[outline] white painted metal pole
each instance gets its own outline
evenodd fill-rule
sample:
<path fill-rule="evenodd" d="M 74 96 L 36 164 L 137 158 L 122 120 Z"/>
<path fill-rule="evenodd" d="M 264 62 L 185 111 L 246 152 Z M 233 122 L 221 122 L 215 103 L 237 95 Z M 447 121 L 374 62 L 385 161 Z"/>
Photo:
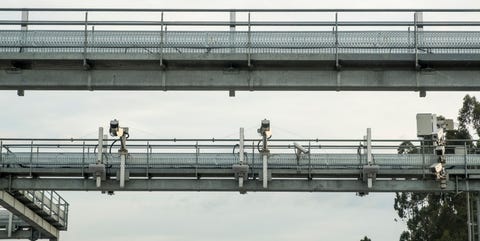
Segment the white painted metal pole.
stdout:
<path fill-rule="evenodd" d="M 98 143 L 97 152 L 97 162 L 98 164 L 103 163 L 103 136 L 104 138 L 103 131 L 103 127 L 99 127 Z"/>
<path fill-rule="evenodd" d="M 243 177 L 239 177 L 239 188 L 243 188 L 243 183 L 244 181 Z"/>
<path fill-rule="evenodd" d="M 269 154 L 265 153 L 263 155 L 263 188 L 268 188 L 268 155 Z"/>
<path fill-rule="evenodd" d="M 125 184 L 125 166 L 126 154 L 124 153 L 121 154 L 120 172 L 120 188 L 124 188 Z"/>
<path fill-rule="evenodd" d="M 239 157 L 239 164 L 242 165 L 244 164 L 244 127 L 240 128 L 240 135 L 239 152 L 240 150 Z M 242 176 L 240 176 L 239 179 L 239 187 L 242 188 L 243 186 L 244 177 Z"/>
<path fill-rule="evenodd" d="M 368 165 L 372 165 L 372 143 L 371 128 L 367 128 L 367 161 Z"/>
<path fill-rule="evenodd" d="M 99 188 L 100 188 L 101 184 L 101 178 L 102 177 L 98 176 L 96 178 L 96 187 Z"/>
<path fill-rule="evenodd" d="M 240 150 L 239 157 L 239 164 L 242 165 L 244 164 L 244 128 L 240 128 L 240 135 L 239 152 Z"/>

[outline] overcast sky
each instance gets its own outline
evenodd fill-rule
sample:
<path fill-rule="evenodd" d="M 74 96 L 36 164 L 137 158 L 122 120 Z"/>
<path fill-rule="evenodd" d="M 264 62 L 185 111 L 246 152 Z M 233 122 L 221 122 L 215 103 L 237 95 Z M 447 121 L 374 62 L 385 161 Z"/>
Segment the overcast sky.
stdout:
<path fill-rule="evenodd" d="M 98 126 L 106 126 L 111 119 L 118 118 L 123 125 L 131 127 L 131 138 L 182 138 L 237 137 L 239 127 L 247 127 L 247 137 L 256 138 L 255 129 L 262 118 L 270 118 L 275 138 L 362 138 L 367 127 L 372 127 L 374 138 L 396 139 L 405 138 L 415 138 L 415 114 L 422 112 L 431 112 L 455 119 L 464 93 L 428 92 L 426 98 L 421 98 L 414 92 L 238 92 L 236 98 L 229 98 L 226 92 L 27 92 L 25 97 L 17 97 L 15 91 L 1 91 L 0 96 L 0 137 L 95 137 Z M 172 241 L 197 240 L 268 240 L 274 241 L 307 240 L 325 240 L 356 241 L 367 235 L 375 241 L 397 240 L 404 227 L 403 223 L 393 221 L 397 217 L 393 209 L 393 194 L 371 194 L 365 197 L 356 197 L 354 193 L 249 193 L 245 195 L 233 193 L 117 193 L 113 197 L 94 192 L 85 193 L 62 192 L 63 196 L 70 202 L 69 231 L 61 233 L 63 241 L 98 240 L 106 241 L 139 240 L 151 241 L 164 240 Z M 426 1 L 411 0 L 395 1 L 366 0 L 362 1 L 309 1 L 305 0 L 285 1 L 252 0 L 242 1 L 211 1 L 179 0 L 175 1 L 143 0 L 111 0 L 107 1 L 91 0 L 76 1 L 16 0 L 2 0 L 0 7 L 37 7 L 172 8 L 480 8 L 480 1 L 440 1 L 436 0 Z"/>

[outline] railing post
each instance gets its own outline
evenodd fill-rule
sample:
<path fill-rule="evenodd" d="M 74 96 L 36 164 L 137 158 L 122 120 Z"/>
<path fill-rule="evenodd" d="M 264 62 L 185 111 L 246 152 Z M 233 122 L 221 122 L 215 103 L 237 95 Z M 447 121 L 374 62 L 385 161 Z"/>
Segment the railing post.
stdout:
<path fill-rule="evenodd" d="M 147 151 L 146 155 L 147 153 L 147 164 L 146 173 L 146 177 L 149 178 L 149 163 L 150 153 L 150 149 L 149 151 L 150 147 L 148 140 L 147 142 L 147 148 L 146 153 Z"/>
<path fill-rule="evenodd" d="M 255 166 L 255 143 L 256 142 L 252 141 L 252 180 L 255 180 L 256 179 L 255 174 L 255 169 L 256 171 Z"/>
<path fill-rule="evenodd" d="M 162 10 L 161 15 L 161 26 L 160 39 L 160 67 L 163 68 L 165 67 L 163 61 L 164 43 L 164 13 Z"/>
<path fill-rule="evenodd" d="M 234 11 L 230 11 L 230 36 L 229 40 L 230 44 L 230 53 L 235 53 L 235 44 L 236 20 L 236 12 Z"/>
<path fill-rule="evenodd" d="M 21 12 L 21 17 L 22 25 L 21 23 L 22 39 L 22 43 L 19 52 L 24 52 L 24 50 L 23 46 L 25 46 L 27 42 L 28 25 L 27 23 L 29 20 L 29 11 L 25 11 L 27 10 Z"/>
<path fill-rule="evenodd" d="M 197 140 L 195 147 L 196 149 L 196 153 L 195 168 L 195 176 L 198 180 L 199 179 L 198 170 L 199 155 L 199 151 L 198 142 Z"/>
<path fill-rule="evenodd" d="M 420 68 L 418 56 L 418 33 L 419 29 L 418 24 L 418 12 L 415 12 L 414 15 L 414 43 L 415 61 L 415 69 L 419 70 Z"/>
<path fill-rule="evenodd" d="M 466 196 L 467 208 L 467 225 L 468 237 L 468 241 L 472 241 L 472 230 L 471 213 L 471 209 L 470 196 L 470 192 L 466 192 L 467 198 Z"/>
<path fill-rule="evenodd" d="M 309 167 L 308 172 L 308 179 L 311 180 L 312 180 L 312 172 L 311 174 L 312 170 L 311 157 L 311 141 L 309 141 L 308 154 Z"/>
<path fill-rule="evenodd" d="M 477 240 L 479 240 L 480 241 L 480 224 L 479 226 L 480 222 L 480 193 L 477 192 L 476 195 L 476 217 L 477 223 L 476 221 L 477 225 Z"/>
<path fill-rule="evenodd" d="M 248 64 L 249 69 L 251 66 L 251 48 L 252 44 L 251 37 L 251 14 L 252 13 L 248 12 L 248 48 L 247 52 Z"/>
<path fill-rule="evenodd" d="M 53 191 L 54 190 L 50 191 L 50 201 L 49 205 L 50 203 L 49 207 L 50 211 L 50 216 L 52 216 L 53 212 Z"/>
<path fill-rule="evenodd" d="M 425 148 L 424 146 L 425 144 L 423 139 L 421 142 L 421 146 L 422 162 L 422 178 L 425 179 L 425 175 L 426 173 L 425 168 L 426 164 L 425 153 Z"/>
<path fill-rule="evenodd" d="M 2 168 L 4 167 L 3 156 L 3 142 L 4 141 L 0 140 L 0 163 Z"/>
<path fill-rule="evenodd" d="M 22 31 L 26 31 L 28 30 L 28 26 L 27 22 L 29 21 L 29 12 L 28 10 L 24 10 L 23 12 L 22 10 L 21 17 L 21 22 L 22 20 L 21 29 Z"/>
<path fill-rule="evenodd" d="M 339 58 L 339 49 L 338 51 L 339 45 L 338 28 L 338 12 L 336 12 L 335 15 L 335 32 L 334 30 L 335 36 L 335 66 L 338 71 L 340 69 Z"/>
<path fill-rule="evenodd" d="M 31 145 L 30 148 L 30 166 L 29 170 L 30 168 L 29 174 L 31 178 L 32 176 L 33 156 L 33 139 L 30 144 Z"/>
<path fill-rule="evenodd" d="M 83 67 L 86 69 L 88 69 L 87 56 L 88 36 L 88 12 L 89 11 L 85 12 L 85 17 L 84 34 L 84 38 L 83 55 Z"/>
<path fill-rule="evenodd" d="M 69 204 L 67 203 L 65 203 L 65 213 L 64 217 L 65 223 L 65 227 L 68 227 L 68 218 Z"/>
<path fill-rule="evenodd" d="M 83 141 L 82 146 L 82 164 L 81 169 L 82 177 L 84 177 L 85 161 L 85 141 Z"/>
<path fill-rule="evenodd" d="M 45 191 L 41 191 L 42 197 L 41 196 L 42 202 L 41 207 L 42 211 L 46 211 L 44 210 L 45 206 L 45 201 L 44 203 L 45 197 Z"/>

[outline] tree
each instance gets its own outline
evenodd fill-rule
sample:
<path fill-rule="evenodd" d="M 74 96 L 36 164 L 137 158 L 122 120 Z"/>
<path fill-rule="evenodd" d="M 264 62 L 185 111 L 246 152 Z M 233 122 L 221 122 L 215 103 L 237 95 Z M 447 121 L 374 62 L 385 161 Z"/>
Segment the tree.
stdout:
<path fill-rule="evenodd" d="M 394 204 L 394 208 L 400 218 L 406 222 L 407 226 L 407 230 L 402 233 L 400 237 L 400 241 L 458 241 L 468 240 L 467 227 L 467 218 L 466 197 L 466 193 L 396 193 Z M 461 141 L 448 141 L 455 139 L 471 139 L 472 135 L 470 134 L 469 129 L 473 129 L 477 135 L 480 135 L 480 103 L 473 97 L 466 95 L 463 100 L 463 104 L 459 112 L 458 118 L 459 126 L 458 130 L 447 132 L 447 139 L 447 145 L 466 145 L 469 152 L 477 152 L 480 143 L 476 143 Z M 415 147 L 411 142 L 402 142 L 398 149 L 398 153 L 403 154 L 407 154 L 418 153 L 420 147 Z M 453 153 L 454 149 L 446 149 L 446 153 Z"/>
<path fill-rule="evenodd" d="M 366 236 L 364 238 L 359 241 L 373 241 L 371 239 Z"/>

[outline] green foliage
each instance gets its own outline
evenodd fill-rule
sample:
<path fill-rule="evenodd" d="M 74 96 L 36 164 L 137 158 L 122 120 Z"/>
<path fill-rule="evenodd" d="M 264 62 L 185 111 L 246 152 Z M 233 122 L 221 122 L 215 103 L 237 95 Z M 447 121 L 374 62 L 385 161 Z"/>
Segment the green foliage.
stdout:
<path fill-rule="evenodd" d="M 399 146 L 397 150 L 399 154 L 414 154 L 419 153 L 419 149 L 412 144 L 412 142 L 408 141 L 403 141 Z"/>
<path fill-rule="evenodd" d="M 445 193 L 441 194 L 437 193 L 397 193 L 394 202 L 394 208 L 400 218 L 406 222 L 408 230 L 403 232 L 400 237 L 400 241 L 461 241 L 468 240 L 467 225 L 466 194 Z M 458 130 L 447 132 L 447 145 L 466 146 L 468 151 L 478 153 L 480 143 L 476 143 L 461 141 L 448 141 L 456 139 L 472 139 L 469 129 L 474 130 L 477 135 L 480 136 L 480 103 L 473 97 L 466 95 L 463 100 L 463 105 L 459 111 L 458 120 L 459 126 Z M 403 154 L 412 154 L 421 152 L 430 153 L 429 148 L 415 147 L 411 142 L 402 142 L 398 149 L 398 153 Z M 453 153 L 455 148 L 447 148 L 445 153 Z M 426 147 L 432 143 L 423 142 Z"/>
<path fill-rule="evenodd" d="M 359 241 L 373 241 L 371 239 L 366 236 L 364 238 Z"/>
<path fill-rule="evenodd" d="M 401 234 L 400 241 L 438 241 L 442 240 L 455 241 L 462 241 L 468 239 L 467 235 L 466 216 L 467 211 L 465 207 L 466 201 L 465 193 L 459 194 L 450 193 L 446 194 L 418 193 L 397 193 L 395 198 L 394 207 L 401 219 L 406 220 L 408 230 Z"/>

